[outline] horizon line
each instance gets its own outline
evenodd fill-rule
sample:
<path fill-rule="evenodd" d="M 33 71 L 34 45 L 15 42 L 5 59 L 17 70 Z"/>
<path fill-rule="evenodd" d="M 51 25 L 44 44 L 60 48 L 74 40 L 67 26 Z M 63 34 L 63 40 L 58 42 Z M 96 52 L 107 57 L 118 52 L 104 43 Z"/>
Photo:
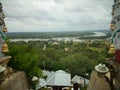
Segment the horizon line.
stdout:
<path fill-rule="evenodd" d="M 25 33 L 32 33 L 37 32 L 41 33 L 50 32 L 87 32 L 100 31 L 110 31 L 106 29 L 107 30 L 83 30 L 79 31 L 81 30 L 69 31 L 18 31 L 20 32 L 16 31 L 10 31 L 6 33 L 20 33 L 18 32 L 22 33 L 24 32 Z"/>

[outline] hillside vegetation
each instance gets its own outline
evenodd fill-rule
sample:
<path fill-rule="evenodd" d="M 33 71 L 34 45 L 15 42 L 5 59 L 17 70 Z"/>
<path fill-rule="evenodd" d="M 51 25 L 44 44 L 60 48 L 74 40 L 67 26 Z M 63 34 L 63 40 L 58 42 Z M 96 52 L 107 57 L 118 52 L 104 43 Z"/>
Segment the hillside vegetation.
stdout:
<path fill-rule="evenodd" d="M 105 42 L 97 41 L 99 42 L 85 42 L 75 43 L 71 41 L 72 42 L 56 42 L 58 43 L 57 45 L 52 42 L 41 41 L 30 41 L 27 43 L 22 41 L 20 42 L 9 42 L 9 47 L 10 51 L 8 54 L 12 56 L 12 58 L 10 62 L 9 61 L 9 66 L 13 67 L 14 69 L 26 71 L 27 75 L 31 77 L 35 75 L 38 76 L 42 76 L 41 71 L 41 69 L 47 69 L 45 70 L 55 71 L 61 69 L 66 71 L 72 74 L 72 76 L 75 75 L 75 74 L 84 76 L 86 72 L 87 73 L 91 73 L 91 72 L 94 68 L 94 66 L 100 62 L 105 60 L 107 56 L 108 49 L 109 47 L 107 43 Z M 43 49 L 43 46 L 46 46 L 46 48 L 44 47 Z"/>

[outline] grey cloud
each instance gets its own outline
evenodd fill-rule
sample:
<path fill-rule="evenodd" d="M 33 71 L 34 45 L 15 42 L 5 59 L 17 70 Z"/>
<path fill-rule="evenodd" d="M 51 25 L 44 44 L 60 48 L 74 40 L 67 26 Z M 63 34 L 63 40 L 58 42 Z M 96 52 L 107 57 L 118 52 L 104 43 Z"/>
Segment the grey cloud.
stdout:
<path fill-rule="evenodd" d="M 63 29 L 68 30 L 74 29 L 78 30 L 89 29 L 101 29 L 105 28 L 108 29 L 108 25 L 111 20 L 111 16 L 110 15 L 112 7 L 113 1 L 111 0 L 107 1 L 109 0 L 14 0 L 8 1 L 10 0 L 5 0 L 2 2 L 4 6 L 4 10 L 6 14 L 8 19 L 6 21 L 8 25 L 8 26 L 11 30 L 16 31 L 17 27 L 21 28 L 21 30 L 31 31 L 33 29 L 37 31 L 42 29 L 47 30 L 59 30 Z M 16 25 L 13 29 L 13 27 L 12 23 Z M 23 25 L 24 27 L 24 28 L 22 27 Z"/>

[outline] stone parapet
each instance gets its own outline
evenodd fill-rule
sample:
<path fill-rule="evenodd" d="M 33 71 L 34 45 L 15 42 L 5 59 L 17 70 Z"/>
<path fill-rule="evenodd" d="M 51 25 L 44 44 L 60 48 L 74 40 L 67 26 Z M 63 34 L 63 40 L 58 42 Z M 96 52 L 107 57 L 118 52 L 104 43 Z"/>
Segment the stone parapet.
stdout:
<path fill-rule="evenodd" d="M 116 62 L 114 66 L 115 74 L 115 90 L 120 90 L 120 64 Z"/>
<path fill-rule="evenodd" d="M 6 78 L 4 82 L 2 82 L 2 84 L 0 86 L 0 90 L 29 90 L 29 89 L 26 76 L 25 72 L 21 71 L 19 71 L 17 72 L 12 74 L 10 77 Z"/>
<path fill-rule="evenodd" d="M 110 85 L 105 77 L 101 76 L 100 77 L 96 71 L 93 71 L 91 75 L 89 84 L 87 90 L 111 90 L 111 89 Z"/>
<path fill-rule="evenodd" d="M 7 63 L 8 63 L 11 57 L 12 56 L 6 56 L 4 57 L 0 57 L 0 65 L 4 67 L 7 67 Z"/>
<path fill-rule="evenodd" d="M 115 61 L 119 63 L 120 65 L 120 50 L 116 50 L 115 55 Z"/>

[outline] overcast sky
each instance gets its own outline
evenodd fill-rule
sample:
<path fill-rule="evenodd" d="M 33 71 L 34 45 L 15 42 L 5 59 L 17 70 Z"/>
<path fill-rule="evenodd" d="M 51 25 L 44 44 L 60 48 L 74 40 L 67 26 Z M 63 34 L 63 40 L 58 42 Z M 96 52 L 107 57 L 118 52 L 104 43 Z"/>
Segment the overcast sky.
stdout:
<path fill-rule="evenodd" d="M 85 30 L 102 30 L 109 29 L 109 25 L 111 21 L 111 13 L 113 2 L 113 0 L 1 0 L 3 7 L 4 12 L 6 15 L 5 21 L 9 32 L 29 32 L 40 31 L 38 32 L 45 31 L 75 31 L 80 30 L 78 31 Z"/>

